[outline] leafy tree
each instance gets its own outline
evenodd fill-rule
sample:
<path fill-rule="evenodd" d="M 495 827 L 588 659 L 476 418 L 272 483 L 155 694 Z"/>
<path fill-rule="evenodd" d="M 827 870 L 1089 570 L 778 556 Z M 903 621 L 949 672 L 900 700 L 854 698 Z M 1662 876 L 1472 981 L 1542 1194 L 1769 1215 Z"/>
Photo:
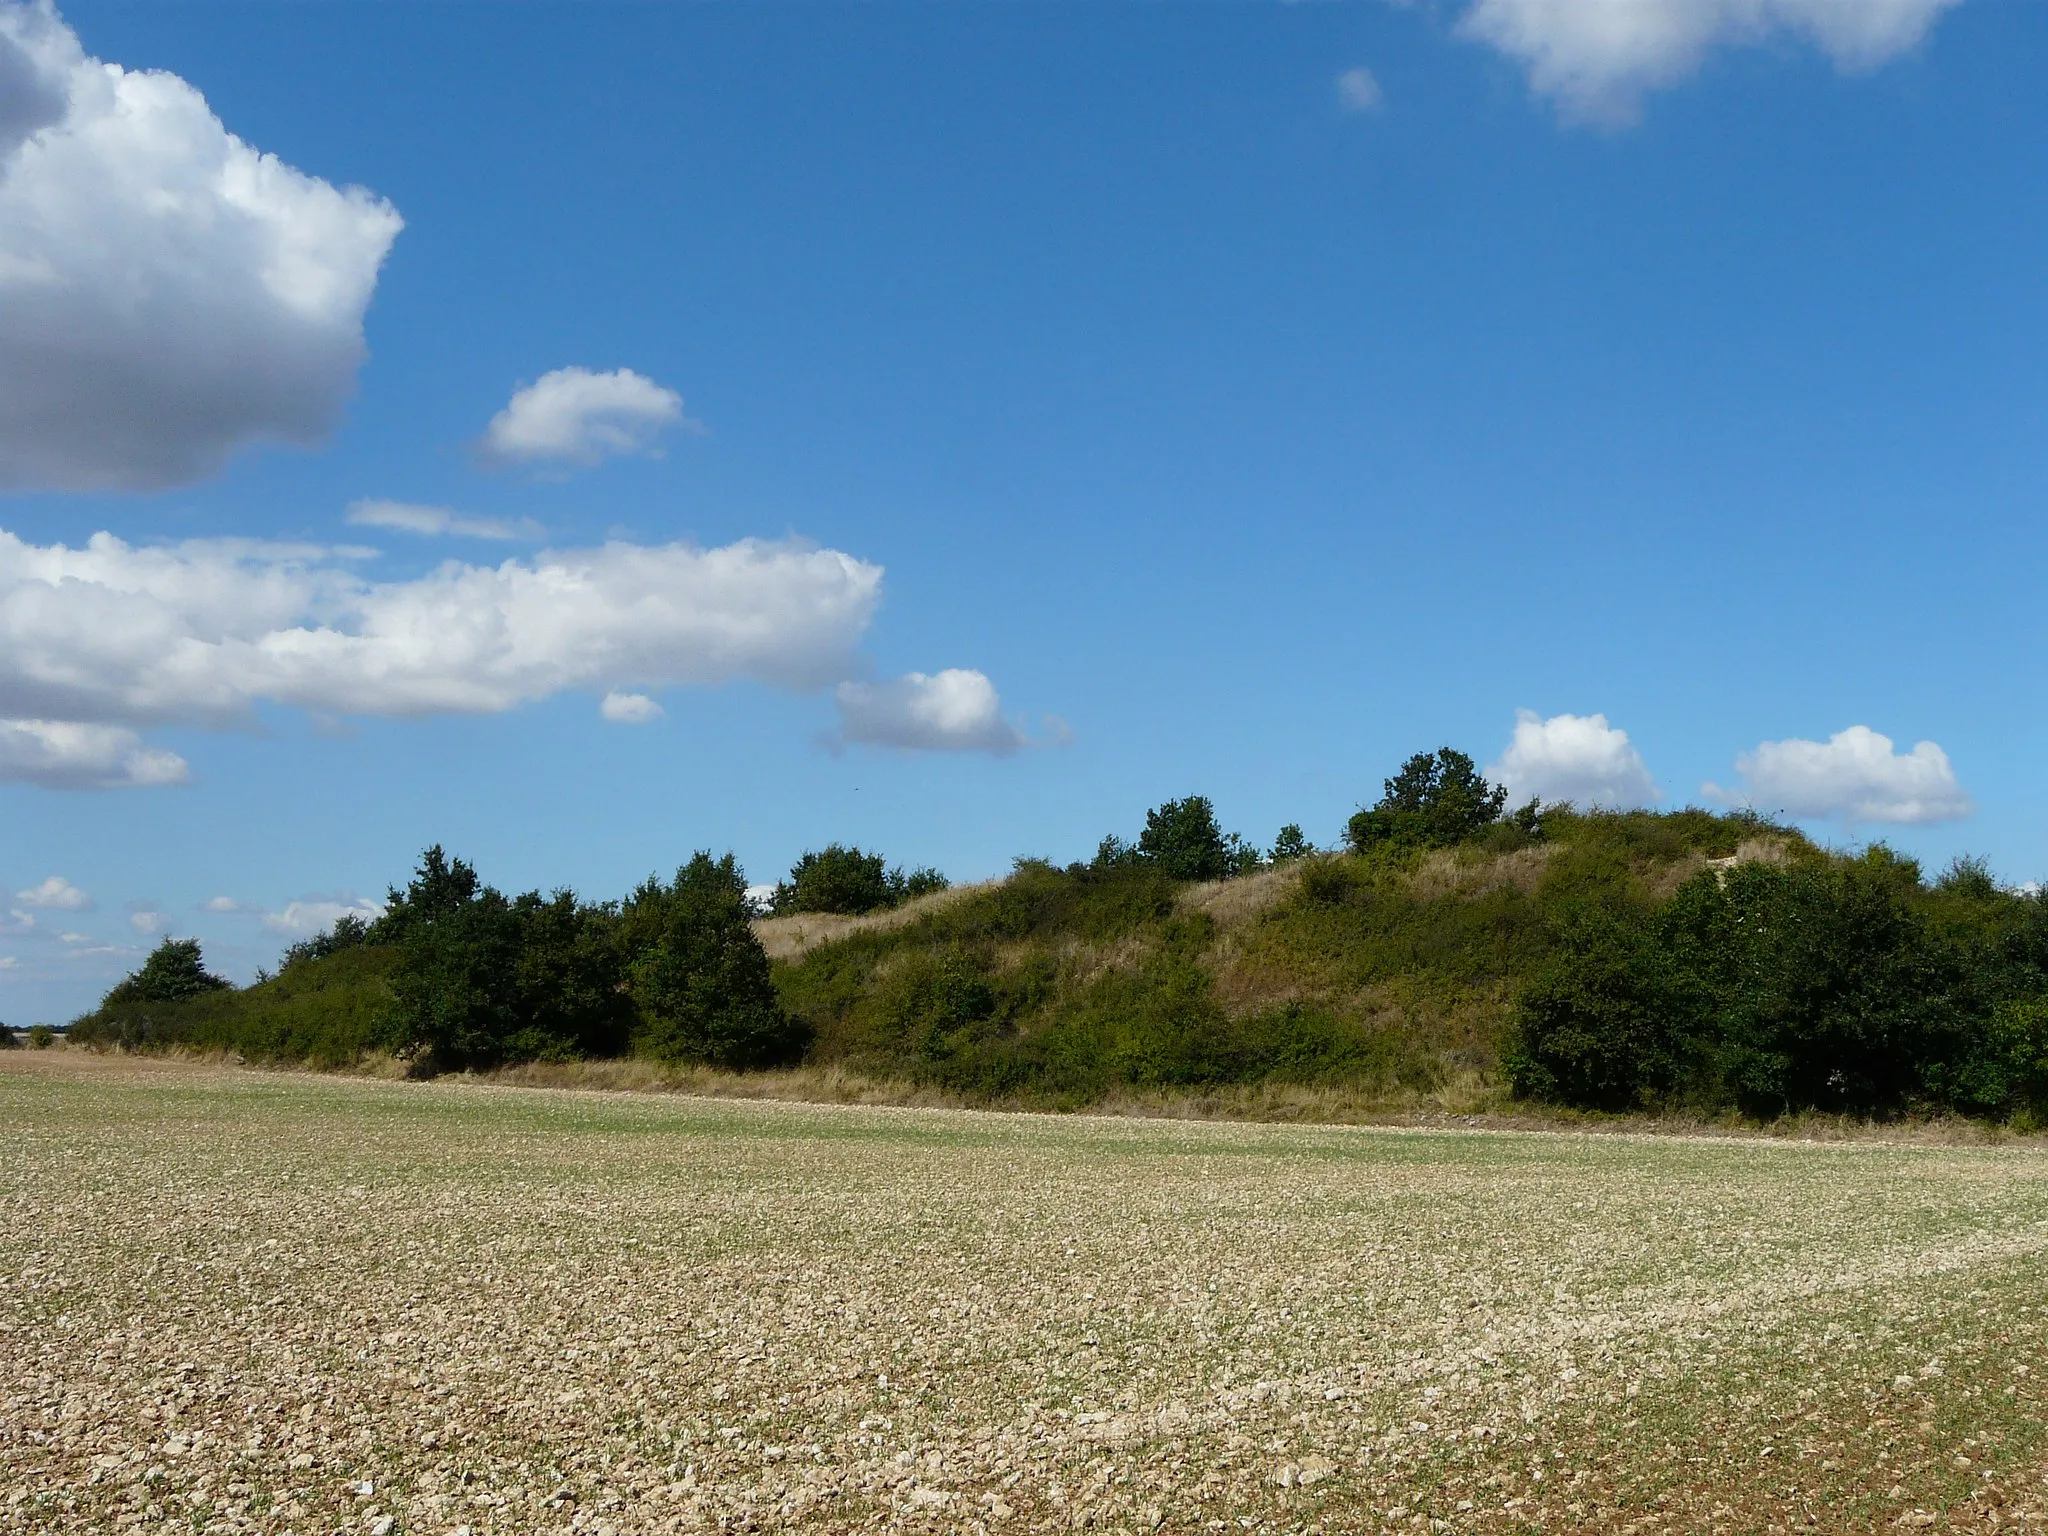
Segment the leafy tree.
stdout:
<path fill-rule="evenodd" d="M 395 936 L 400 956 L 391 978 L 394 1026 L 401 1050 L 414 1053 L 436 1069 L 489 1068 L 506 1059 L 508 1046 L 524 1022 L 516 985 L 522 938 L 518 917 L 503 894 L 478 882 L 473 868 L 459 860 L 443 861 L 439 847 L 430 850 L 407 893 L 394 892 L 390 910 L 377 927 Z"/>
<path fill-rule="evenodd" d="M 1236 872 L 1234 850 L 1219 828 L 1210 799 L 1197 795 L 1169 801 L 1147 812 L 1146 825 L 1137 842 L 1137 853 L 1174 880 L 1218 880 Z"/>
<path fill-rule="evenodd" d="M 480 881 L 471 865 L 448 857 L 438 845 L 427 850 L 409 888 L 391 892 L 386 914 L 366 932 L 365 939 L 397 944 L 399 956 L 391 975 L 394 1032 L 400 1045 L 440 1069 L 488 1068 L 504 1062 L 613 1053 L 624 1048 L 631 1027 L 631 1003 L 623 994 L 624 964 L 616 943 L 616 915 L 606 908 L 582 903 L 567 889 L 546 898 L 533 891 L 512 900 Z"/>
<path fill-rule="evenodd" d="M 29 1045 L 35 1049 L 47 1049 L 53 1046 L 57 1037 L 57 1032 L 54 1027 L 46 1023 L 38 1023 L 31 1026 L 28 1032 Z"/>
<path fill-rule="evenodd" d="M 1353 850 L 1361 853 L 1377 847 L 1450 847 L 1472 839 L 1500 819 L 1506 800 L 1506 789 L 1488 784 L 1468 755 L 1446 746 L 1433 753 L 1419 753 L 1408 759 L 1398 774 L 1385 782 L 1383 797 L 1373 808 L 1357 812 L 1347 825 L 1346 838 Z"/>
<path fill-rule="evenodd" d="M 507 1059 L 560 1059 L 565 1057 L 618 1055 L 627 1048 L 633 1024 L 633 1004 L 625 989 L 625 964 L 619 941 L 618 918 L 614 908 L 582 902 L 566 888 L 546 898 L 533 891 L 516 898 L 511 907 L 518 926 L 518 955 L 514 980 L 517 1023 L 504 1048 Z"/>
<path fill-rule="evenodd" d="M 884 856 L 834 842 L 821 851 L 806 851 L 792 868 L 787 880 L 777 885 L 772 908 L 777 915 L 804 913 L 862 914 L 891 907 L 901 900 L 901 885 L 892 886 Z"/>
<path fill-rule="evenodd" d="M 1517 1092 L 1586 1106 L 1625 1108 L 1678 1099 L 1765 1116 L 1809 1108 L 1886 1115 L 1924 1106 L 1999 1116 L 2048 1109 L 2048 993 L 2042 903 L 1999 891 L 1980 867 L 1953 869 L 1929 890 L 1915 864 L 1879 844 L 1857 859 L 1809 857 L 1784 865 L 1755 862 L 1701 873 L 1652 911 L 1610 900 L 1598 919 L 1563 924 L 1550 965 L 1520 994 L 1516 1032 L 1504 1064 Z"/>
<path fill-rule="evenodd" d="M 367 940 L 371 927 L 363 917 L 349 912 L 337 919 L 330 929 L 295 943 L 286 950 L 280 961 L 280 968 L 326 958 L 344 950 L 362 946 Z"/>
<path fill-rule="evenodd" d="M 808 1031 L 785 1014 L 776 996 L 765 952 L 750 923 L 744 877 L 730 852 L 717 861 L 701 850 L 665 885 L 651 877 L 627 899 L 620 916 L 621 941 L 630 957 L 626 974 L 632 998 L 639 1010 L 639 1047 L 655 1059 L 741 1069 L 796 1060 L 808 1043 Z"/>
<path fill-rule="evenodd" d="M 888 878 L 896 904 L 951 888 L 951 883 L 948 877 L 934 867 L 924 866 L 912 870 L 906 875 L 899 870 L 892 870 Z"/>
<path fill-rule="evenodd" d="M 1100 842 L 1092 862 L 1094 868 L 1105 871 L 1129 866 L 1141 861 L 1142 856 L 1137 849 L 1115 834 L 1108 834 Z M 1023 868 L 1023 861 L 1019 861 L 1019 869 Z"/>
<path fill-rule="evenodd" d="M 136 971 L 115 986 L 107 995 L 102 1008 L 137 1003 L 173 1003 L 210 992 L 230 989 L 231 982 L 205 971 L 200 943 L 195 939 L 178 939 L 166 937 Z"/>
<path fill-rule="evenodd" d="M 481 886 L 474 868 L 460 859 L 450 859 L 438 843 L 426 850 L 415 876 L 404 892 L 392 887 L 387 894 L 386 911 L 370 928 L 364 937 L 368 943 L 385 944 L 401 942 L 411 928 L 460 911 L 476 899 Z"/>
<path fill-rule="evenodd" d="M 1280 829 L 1270 856 L 1270 863 L 1279 864 L 1311 855 L 1316 852 L 1314 845 L 1307 839 L 1301 827 L 1297 824 L 1290 823 Z"/>

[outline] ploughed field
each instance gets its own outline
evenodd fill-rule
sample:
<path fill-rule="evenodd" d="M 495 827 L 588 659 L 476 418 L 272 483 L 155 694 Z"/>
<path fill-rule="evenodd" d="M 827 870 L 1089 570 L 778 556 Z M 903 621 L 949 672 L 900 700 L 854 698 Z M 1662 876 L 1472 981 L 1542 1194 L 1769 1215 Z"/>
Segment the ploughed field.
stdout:
<path fill-rule="evenodd" d="M 2048 1526 L 2042 1375 L 2048 1368 L 2048 1155 L 2033 1148 L 1307 1128 L 802 1106 L 267 1074 L 56 1051 L 0 1059 L 0 1531 L 639 1532 L 670 1530 L 1732 1530 Z"/>

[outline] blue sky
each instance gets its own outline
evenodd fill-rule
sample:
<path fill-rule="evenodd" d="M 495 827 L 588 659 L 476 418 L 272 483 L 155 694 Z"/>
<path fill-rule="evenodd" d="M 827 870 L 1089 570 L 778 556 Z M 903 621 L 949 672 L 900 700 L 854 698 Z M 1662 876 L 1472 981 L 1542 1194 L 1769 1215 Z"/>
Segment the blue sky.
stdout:
<path fill-rule="evenodd" d="M 55 13 L 0 4 L 0 153 L 0 590 L 0 885 L 0 1018 L 68 1017 L 171 931 L 241 978 L 349 900 L 375 897 L 439 840 L 501 884 L 612 895 L 699 847 L 732 848 L 757 881 L 832 838 L 973 879 L 1028 853 L 1074 859 L 1166 797 L 1199 792 L 1259 841 L 1293 820 L 1324 844 L 1411 750 L 1457 744 L 1524 791 L 1610 803 L 1748 799 L 1844 844 L 1881 836 L 1935 864 L 1972 849 L 2012 881 L 2048 875 L 2033 706 L 2048 393 L 2047 8 L 1983 0 L 1882 0 L 1845 12 L 1813 0 L 1455 0 L 1407 5 L 149 5 L 88 1 Z M 153 72 L 161 119 L 118 113 L 85 58 Z M 413 532 L 422 509 L 499 526 L 509 539 Z M 224 135 L 300 174 L 288 188 L 257 181 Z"/>

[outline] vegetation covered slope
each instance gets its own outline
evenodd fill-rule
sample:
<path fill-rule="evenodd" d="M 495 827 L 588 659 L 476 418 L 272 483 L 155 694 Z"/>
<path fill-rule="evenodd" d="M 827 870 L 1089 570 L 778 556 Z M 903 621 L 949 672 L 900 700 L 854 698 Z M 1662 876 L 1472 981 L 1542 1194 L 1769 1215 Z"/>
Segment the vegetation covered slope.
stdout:
<path fill-rule="evenodd" d="M 427 1071 L 627 1055 L 733 1071 L 805 1063 L 932 1087 L 971 1101 L 1072 1107 L 1123 1094 L 1293 1083 L 1389 1094 L 1489 1082 L 1529 1099 L 1608 1110 L 1676 1107 L 1763 1117 L 1809 1109 L 1880 1115 L 1943 1111 L 2031 1123 L 2048 1111 L 2048 900 L 1997 886 L 1981 864 L 1961 860 L 1936 881 L 1884 846 L 1842 855 L 1746 812 L 1584 812 L 1532 802 L 1512 812 L 1466 756 L 1447 749 L 1410 758 L 1378 803 L 1350 819 L 1344 852 L 1317 852 L 1290 826 L 1267 853 L 1218 827 L 1210 802 L 1196 795 L 1154 807 L 1135 842 L 1109 836 L 1086 864 L 1020 860 L 1007 879 L 961 890 L 839 844 L 804 858 L 776 893 L 773 916 L 750 915 L 746 881 L 732 858 L 699 853 L 667 884 L 651 879 L 620 901 L 589 903 L 567 891 L 506 897 L 436 847 L 380 916 L 295 947 L 278 975 L 238 991 L 204 972 L 196 943 L 170 940 L 74 1030 L 89 1043 L 219 1046 L 259 1057 L 337 1062 L 384 1049 Z"/>
<path fill-rule="evenodd" d="M 1062 869 L 1024 860 L 1010 879 L 926 908 L 914 921 L 847 933 L 790 958 L 774 973 L 785 1008 L 811 1028 L 816 1058 L 940 1085 L 969 1096 L 1081 1103 L 1121 1087 L 1164 1088 L 1266 1081 L 1424 1087 L 1461 1072 L 1494 1072 L 1520 997 L 1556 951 L 1566 913 L 1592 900 L 1653 908 L 1714 859 L 1821 857 L 1799 834 L 1762 828 L 1752 818 L 1701 813 L 1596 815 L 1550 812 L 1539 829 L 1502 825 L 1455 847 L 1377 846 L 1364 853 L 1316 854 L 1224 881 L 1176 882 L 1148 863 L 1104 861 Z"/>

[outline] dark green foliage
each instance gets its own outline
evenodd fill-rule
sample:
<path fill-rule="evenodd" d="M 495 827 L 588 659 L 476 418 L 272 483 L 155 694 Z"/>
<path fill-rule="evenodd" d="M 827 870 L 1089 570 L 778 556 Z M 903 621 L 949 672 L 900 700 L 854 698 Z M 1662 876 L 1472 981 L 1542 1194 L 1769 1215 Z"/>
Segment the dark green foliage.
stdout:
<path fill-rule="evenodd" d="M 479 881 L 472 866 L 430 848 L 408 889 L 391 891 L 386 912 L 370 935 L 395 946 L 399 955 L 391 974 L 393 1044 L 438 1069 L 488 1068 L 503 1062 L 617 1053 L 631 1028 L 628 1005 L 621 994 L 624 967 L 613 934 L 615 915 L 606 908 L 585 905 L 565 890 L 545 899 L 536 892 L 512 900 Z"/>
<path fill-rule="evenodd" d="M 11 1026 L 0 1024 L 0 1050 L 20 1049 L 22 1045 L 22 1040 Z M 40 1026 L 47 1029 L 49 1026 Z"/>
<path fill-rule="evenodd" d="M 566 889 L 545 898 L 531 891 L 512 903 L 518 931 L 514 1002 L 520 1022 L 504 1048 L 506 1059 L 560 1059 L 619 1055 L 626 1050 L 634 1027 L 633 1005 L 623 986 L 624 966 L 616 915 L 610 907 L 582 902 Z"/>
<path fill-rule="evenodd" d="M 1395 777 L 1385 781 L 1383 797 L 1373 808 L 1355 813 L 1346 829 L 1347 841 L 1354 852 L 1367 852 L 1383 846 L 1449 848 L 1474 839 L 1501 818 L 1507 791 L 1485 781 L 1468 755 L 1448 747 L 1412 756 Z"/>
<path fill-rule="evenodd" d="M 906 876 L 899 871 L 891 871 L 891 883 L 898 903 L 949 889 L 952 882 L 940 871 L 928 865 L 911 870 Z"/>
<path fill-rule="evenodd" d="M 805 912 L 857 915 L 882 909 L 893 904 L 884 857 L 834 842 L 821 851 L 806 851 L 790 871 L 789 878 L 777 886 L 772 907 L 777 916 Z"/>
<path fill-rule="evenodd" d="M 1203 881 L 1228 878 L 1260 869 L 1266 861 L 1258 847 L 1236 833 L 1222 834 L 1211 801 L 1200 795 L 1169 801 L 1146 812 L 1146 824 L 1135 845 L 1112 833 L 1100 841 L 1092 864 L 1099 872 L 1144 864 L 1177 881 Z"/>
<path fill-rule="evenodd" d="M 707 851 L 699 851 L 667 886 L 650 877 L 626 902 L 619 919 L 620 941 L 631 958 L 625 975 L 640 1018 L 637 1043 L 646 1054 L 667 1062 L 700 1063 L 736 1069 L 787 1063 L 802 1056 L 808 1032 L 784 1013 L 771 980 L 768 960 L 750 924 L 743 876 L 730 853 L 715 862 Z"/>
<path fill-rule="evenodd" d="M 1233 851 L 1217 823 L 1210 799 L 1196 795 L 1169 801 L 1147 812 L 1146 824 L 1137 842 L 1137 853 L 1171 879 L 1185 881 L 1215 880 L 1234 873 Z"/>
<path fill-rule="evenodd" d="M 57 1031 L 48 1023 L 37 1023 L 28 1029 L 28 1045 L 34 1049 L 49 1049 L 56 1043 Z"/>
<path fill-rule="evenodd" d="M 1962 861 L 1930 889 L 1914 864 L 1879 845 L 1858 859 L 1808 857 L 1787 864 L 1751 863 L 1698 875 L 1655 911 L 1609 910 L 1576 916 L 1546 968 L 1524 992 L 1505 1070 L 1518 1092 L 1603 1109 L 1681 1102 L 1763 1116 L 1808 1109 L 1887 1115 L 1923 1109 L 2001 1116 L 2048 1106 L 2048 1036 L 2042 1004 L 2048 969 L 2048 925 L 2039 899 L 2000 892 L 1979 863 Z"/>
<path fill-rule="evenodd" d="M 106 1005 L 178 1002 L 201 994 L 230 988 L 231 983 L 206 971 L 198 940 L 166 938 L 152 952 L 141 967 L 109 991 Z"/>
<path fill-rule="evenodd" d="M 88 1044 L 134 1047 L 173 1039 L 184 1008 L 196 1000 L 231 990 L 231 983 L 206 971 L 198 940 L 165 938 L 146 959 L 144 964 L 109 990 L 96 1011 L 73 1024 L 72 1036 Z"/>
<path fill-rule="evenodd" d="M 1307 839 L 1301 827 L 1297 824 L 1290 823 L 1282 827 L 1276 838 L 1270 857 L 1272 863 L 1278 864 L 1308 856 L 1316 852 L 1314 845 Z"/>
<path fill-rule="evenodd" d="M 1646 914 L 1627 907 L 1579 907 L 1570 912 L 1544 967 L 1520 995 L 1518 1032 L 1503 1059 L 1504 1074 L 1522 1096 L 1609 1110 L 1641 1108 L 1672 1098 L 1694 1067 L 1696 1000 Z"/>
<path fill-rule="evenodd" d="M 907 900 L 949 888 L 950 881 L 937 869 L 922 866 L 906 874 L 900 867 L 888 868 L 882 855 L 835 843 L 818 852 L 806 851 L 785 880 L 776 886 L 771 908 L 774 914 L 819 913 L 857 915 L 892 908 Z"/>
<path fill-rule="evenodd" d="M 344 950 L 360 946 L 368 941 L 369 925 L 364 918 L 354 914 L 344 914 L 325 932 L 295 943 L 286 950 L 280 962 L 281 968 L 327 958 Z"/>

